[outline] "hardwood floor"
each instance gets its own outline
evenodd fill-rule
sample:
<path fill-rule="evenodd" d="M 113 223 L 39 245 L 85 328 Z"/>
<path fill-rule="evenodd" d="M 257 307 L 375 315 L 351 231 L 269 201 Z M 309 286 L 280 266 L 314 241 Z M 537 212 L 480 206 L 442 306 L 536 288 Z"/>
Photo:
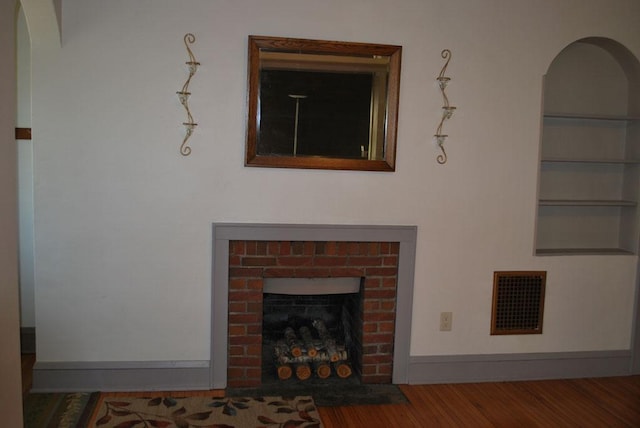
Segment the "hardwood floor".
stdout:
<path fill-rule="evenodd" d="M 341 407 L 335 408 L 320 408 L 320 413 L 326 428 L 341 427 L 537 427 L 640 427 L 640 376 L 586 379 L 466 384 L 425 385 L 404 385 L 400 387 L 411 403 L 406 405 Z"/>
<path fill-rule="evenodd" d="M 326 428 L 377 428 L 398 427 L 409 428 L 440 427 L 506 427 L 640 427 L 640 376 L 623 377 L 488 383 L 427 385 L 402 385 L 401 389 L 409 400 L 410 404 L 367 406 L 324 407 L 318 409 Z M 29 391 L 34 357 L 26 354 L 23 358 L 23 391 Z M 192 395 L 204 395 L 221 396 L 223 391 L 193 391 Z"/>
<path fill-rule="evenodd" d="M 23 398 L 30 391 L 33 379 L 32 370 L 36 360 L 35 354 L 22 354 L 21 357 L 22 384 L 22 390 Z"/>

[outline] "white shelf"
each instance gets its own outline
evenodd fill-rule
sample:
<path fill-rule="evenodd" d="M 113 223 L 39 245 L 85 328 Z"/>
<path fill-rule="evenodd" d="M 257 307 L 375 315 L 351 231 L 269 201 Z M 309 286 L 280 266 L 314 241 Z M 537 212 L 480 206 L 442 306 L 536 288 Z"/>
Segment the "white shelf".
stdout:
<path fill-rule="evenodd" d="M 536 249 L 536 255 L 542 256 L 547 255 L 617 255 L 633 255 L 633 252 L 624 249 L 616 248 L 551 248 L 547 249 Z"/>
<path fill-rule="evenodd" d="M 621 121 L 625 122 L 634 121 L 639 121 L 640 117 L 637 116 L 619 115 L 586 114 L 567 113 L 553 112 L 544 112 L 544 118 L 557 119 L 579 120 L 602 121 Z"/>
<path fill-rule="evenodd" d="M 640 164 L 640 159 L 607 159 L 603 158 L 599 159 L 579 158 L 548 157 L 541 158 L 541 162 L 552 163 L 582 163 L 605 164 Z"/>
<path fill-rule="evenodd" d="M 625 207 L 633 207 L 637 206 L 637 202 L 633 201 L 625 200 L 579 200 L 557 199 L 539 199 L 539 205 L 544 206 L 572 206 L 576 207 L 581 206 L 592 206 Z"/>

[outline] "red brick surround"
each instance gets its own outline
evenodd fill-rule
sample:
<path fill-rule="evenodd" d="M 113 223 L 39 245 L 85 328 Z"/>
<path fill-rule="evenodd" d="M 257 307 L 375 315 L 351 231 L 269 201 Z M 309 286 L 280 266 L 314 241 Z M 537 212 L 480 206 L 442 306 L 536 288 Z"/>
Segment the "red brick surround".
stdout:
<path fill-rule="evenodd" d="M 385 242 L 361 242 L 267 241 L 229 241 L 229 301 L 227 386 L 232 387 L 252 387 L 261 385 L 262 365 L 262 313 L 263 277 L 295 278 L 330 277 L 364 277 L 363 326 L 363 349 L 361 382 L 366 383 L 392 383 L 394 334 L 395 328 L 399 243 Z"/>

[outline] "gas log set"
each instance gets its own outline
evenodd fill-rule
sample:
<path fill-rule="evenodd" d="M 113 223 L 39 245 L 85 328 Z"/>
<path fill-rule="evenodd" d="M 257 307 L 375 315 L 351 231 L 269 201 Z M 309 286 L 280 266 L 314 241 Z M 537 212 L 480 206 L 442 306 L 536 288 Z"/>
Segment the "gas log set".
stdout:
<path fill-rule="evenodd" d="M 314 374 L 321 379 L 329 378 L 334 373 L 340 378 L 349 378 L 352 374 L 352 368 L 348 360 L 348 353 L 344 343 L 337 343 L 322 320 L 316 319 L 311 323 L 316 333 L 315 337 L 310 327 L 302 326 L 296 331 L 293 327 L 289 326 L 284 329 L 284 335 L 273 345 L 273 353 L 278 379 L 283 380 L 289 379 L 295 374 L 296 378 L 303 381 L 309 379 Z"/>

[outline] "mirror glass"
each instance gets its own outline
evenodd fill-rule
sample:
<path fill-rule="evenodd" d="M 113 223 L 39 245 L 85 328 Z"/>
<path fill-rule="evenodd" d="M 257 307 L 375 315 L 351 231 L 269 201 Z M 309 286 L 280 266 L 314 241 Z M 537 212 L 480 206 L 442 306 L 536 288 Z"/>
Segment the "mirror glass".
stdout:
<path fill-rule="evenodd" d="M 396 130 L 401 48 L 397 46 L 313 40 L 249 36 L 249 102 L 247 151 L 245 165 L 251 166 L 339 169 L 390 171 L 395 169 Z"/>

